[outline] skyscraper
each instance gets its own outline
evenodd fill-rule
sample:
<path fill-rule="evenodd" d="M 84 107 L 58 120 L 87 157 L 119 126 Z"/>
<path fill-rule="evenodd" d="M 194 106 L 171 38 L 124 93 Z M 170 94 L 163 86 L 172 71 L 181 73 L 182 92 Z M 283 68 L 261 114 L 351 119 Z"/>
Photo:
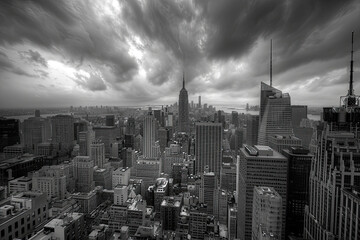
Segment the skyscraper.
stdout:
<path fill-rule="evenodd" d="M 221 123 L 200 122 L 195 124 L 196 126 L 196 141 L 195 145 L 196 151 L 195 149 L 196 162 L 195 167 L 196 165 L 195 173 L 202 173 L 207 165 L 210 172 L 214 172 L 219 179 L 220 175 L 220 171 L 222 160 L 222 134 L 223 132 Z"/>
<path fill-rule="evenodd" d="M 93 172 L 94 163 L 93 162 L 90 158 L 89 156 L 78 156 L 73 159 L 74 172 L 74 176 L 76 180 L 76 187 L 77 191 L 82 192 L 88 192 L 94 189 Z"/>
<path fill-rule="evenodd" d="M 9 146 L 20 143 L 20 132 L 19 128 L 20 122 L 18 119 L 12 119 L 0 118 L 0 152 L 2 152 L 4 147 Z"/>
<path fill-rule="evenodd" d="M 144 118 L 143 127 L 143 154 L 144 158 L 156 158 L 158 157 L 159 149 L 156 145 L 156 137 L 155 139 L 156 131 L 156 120 L 150 111 L 149 114 Z"/>
<path fill-rule="evenodd" d="M 251 146 L 256 145 L 257 145 L 259 128 L 259 115 L 252 115 L 248 114 L 246 117 L 246 143 Z"/>
<path fill-rule="evenodd" d="M 37 147 L 37 145 L 51 138 L 51 128 L 49 119 L 46 119 L 38 117 L 30 117 L 32 118 L 25 119 L 23 123 L 23 144 L 27 152 L 34 153 Z"/>
<path fill-rule="evenodd" d="M 185 88 L 185 80 L 183 75 L 183 86 L 180 92 L 179 97 L 179 131 L 182 132 L 189 132 L 189 115 L 188 104 L 189 106 L 188 99 L 188 93 L 186 89 Z"/>
<path fill-rule="evenodd" d="M 302 119 L 307 119 L 307 106 L 305 105 L 293 105 L 291 106 L 292 114 L 292 127 L 299 127 Z"/>
<path fill-rule="evenodd" d="M 273 187 L 264 187 L 260 186 L 258 187 L 254 187 L 253 199 L 252 224 L 252 240 L 269 239 L 281 239 L 282 227 L 282 204 L 287 204 L 282 202 L 281 196 L 277 193 Z"/>
<path fill-rule="evenodd" d="M 348 189 L 352 187 L 359 187 L 360 183 L 360 154 L 358 149 L 360 148 L 359 138 L 360 108 L 359 103 L 360 97 L 354 95 L 353 84 L 353 48 L 351 54 L 351 60 L 349 90 L 346 96 L 340 98 L 341 106 L 336 108 L 330 107 L 323 109 L 323 118 L 324 122 L 322 129 L 318 128 L 318 142 L 316 154 L 311 164 L 310 181 L 310 199 L 309 204 L 305 209 L 304 239 L 349 239 L 347 235 L 341 235 L 344 227 L 350 227 L 343 232 L 354 236 L 350 239 L 356 239 L 352 231 L 358 230 L 359 226 L 353 228 L 344 221 L 344 216 L 354 214 L 359 216 L 359 212 L 354 207 L 351 212 L 345 211 L 351 203 L 351 200 L 341 195 L 343 189 Z M 340 227 L 340 223 L 345 225 Z"/>
<path fill-rule="evenodd" d="M 73 145 L 74 141 L 74 120 L 73 116 L 67 115 L 57 115 L 53 117 L 51 121 L 52 125 L 52 140 L 54 143 L 58 143 L 60 146 L 60 150 L 63 151 L 69 151 Z"/>
<path fill-rule="evenodd" d="M 94 164 L 94 166 L 98 166 L 99 168 L 103 168 L 105 163 L 105 148 L 104 143 L 103 143 L 99 141 L 94 141 L 94 142 L 90 144 L 90 157 Z"/>
<path fill-rule="evenodd" d="M 253 147 L 246 145 L 243 146 L 245 147 L 240 149 L 240 161 L 238 165 L 238 194 L 238 238 L 247 240 L 252 238 L 252 206 L 254 187 L 257 186 L 261 186 L 274 187 L 277 193 L 282 197 L 282 201 L 286 203 L 287 201 L 287 182 L 288 160 L 281 154 L 267 146 L 262 146 L 256 145 Z M 282 209 L 282 230 L 281 239 L 285 239 L 285 230 L 286 204 L 283 204 Z"/>
<path fill-rule="evenodd" d="M 303 232 L 304 220 L 304 210 L 309 201 L 309 180 L 310 174 L 311 162 L 313 155 L 309 153 L 309 150 L 301 147 L 292 147 L 288 149 L 281 150 L 283 155 L 288 158 L 289 165 L 288 180 L 288 199 L 287 203 L 286 226 L 286 236 L 291 236 L 302 237 Z"/>
<path fill-rule="evenodd" d="M 260 108 L 259 126 L 258 145 L 268 145 L 269 137 L 276 134 L 285 135 L 293 135 L 292 125 L 291 110 L 291 106 L 290 95 L 287 93 L 283 93 L 279 90 L 262 82 L 261 85 Z"/>

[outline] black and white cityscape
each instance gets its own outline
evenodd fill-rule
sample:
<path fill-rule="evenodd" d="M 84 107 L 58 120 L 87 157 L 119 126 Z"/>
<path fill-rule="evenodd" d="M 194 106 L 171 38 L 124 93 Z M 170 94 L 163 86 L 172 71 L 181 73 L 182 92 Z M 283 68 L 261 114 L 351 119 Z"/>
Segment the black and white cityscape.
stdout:
<path fill-rule="evenodd" d="M 360 2 L 355 0 L 297 0 L 289 1 L 267 0 L 236 0 L 216 1 L 176 0 L 172 1 L 150 0 L 0 0 L 0 240 L 106 240 L 201 240 L 360 240 L 360 93 Z"/>

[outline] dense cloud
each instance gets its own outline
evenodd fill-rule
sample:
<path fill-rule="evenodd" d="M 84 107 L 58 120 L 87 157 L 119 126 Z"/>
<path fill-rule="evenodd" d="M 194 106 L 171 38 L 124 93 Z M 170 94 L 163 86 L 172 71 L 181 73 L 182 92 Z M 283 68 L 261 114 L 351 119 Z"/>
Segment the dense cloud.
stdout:
<path fill-rule="evenodd" d="M 44 101 L 53 96 L 50 92 L 62 89 L 73 99 L 77 99 L 80 89 L 89 103 L 96 100 L 101 103 L 126 104 L 133 105 L 147 103 L 171 103 L 177 100 L 183 74 L 185 74 L 186 85 L 191 97 L 200 94 L 213 103 L 229 103 L 242 105 L 248 101 L 253 104 L 258 104 L 259 82 L 269 80 L 269 39 L 273 39 L 273 77 L 275 86 L 290 92 L 293 100 L 304 103 L 301 95 L 312 97 L 311 92 L 323 93 L 322 85 L 327 87 L 335 94 L 346 93 L 349 59 L 351 31 L 359 32 L 358 19 L 360 12 L 359 2 L 354 0 L 339 1 L 335 0 L 323 1 L 298 0 L 288 1 L 267 0 L 243 1 L 234 0 L 216 1 L 197 1 L 185 0 L 177 1 L 143 0 L 125 1 L 110 0 L 98 1 L 82 0 L 36 1 L 2 0 L 0 6 L 0 82 L 9 91 L 13 91 L 13 99 L 27 91 L 30 98 L 32 89 L 18 90 L 18 82 L 32 83 L 44 90 L 37 93 Z M 355 51 L 359 49 L 358 38 L 356 34 Z M 297 89 L 301 89 L 301 93 L 291 93 Z M 36 99 L 28 105 L 37 103 Z M 360 71 L 356 68 L 355 76 Z"/>

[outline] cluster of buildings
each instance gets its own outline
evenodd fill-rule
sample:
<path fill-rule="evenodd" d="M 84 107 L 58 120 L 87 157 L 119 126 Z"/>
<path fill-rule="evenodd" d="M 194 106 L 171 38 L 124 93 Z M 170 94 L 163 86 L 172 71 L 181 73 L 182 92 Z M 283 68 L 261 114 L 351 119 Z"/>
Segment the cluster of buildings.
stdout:
<path fill-rule="evenodd" d="M 360 119 L 360 98 L 353 93 L 351 77 L 349 93 L 341 99 L 341 106 L 334 108 L 324 108 L 321 122 L 307 119 L 307 106 L 291 105 L 290 95 L 265 83 L 261 83 L 259 115 L 241 114 L 233 111 L 230 115 L 205 104 L 189 102 L 184 76 L 178 104 L 159 109 L 135 110 L 116 115 L 94 116 L 59 115 L 43 118 L 37 110 L 34 116 L 21 122 L 14 119 L 0 119 L 1 154 L 0 169 L 0 239 L 30 239 L 34 240 L 57 239 L 218 239 L 262 240 L 309 239 L 333 240 L 338 239 L 360 239 L 360 144 L 358 131 Z"/>

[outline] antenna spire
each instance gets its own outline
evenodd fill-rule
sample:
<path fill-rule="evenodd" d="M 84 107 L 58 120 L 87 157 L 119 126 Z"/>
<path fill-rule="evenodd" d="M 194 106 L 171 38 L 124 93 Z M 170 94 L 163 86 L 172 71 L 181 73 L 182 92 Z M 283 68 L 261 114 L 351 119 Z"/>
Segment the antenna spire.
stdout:
<path fill-rule="evenodd" d="M 354 32 L 352 32 L 351 48 L 351 55 L 350 70 L 350 76 L 349 91 L 349 95 L 353 95 L 353 46 L 354 36 Z"/>
<path fill-rule="evenodd" d="M 272 40 L 271 38 L 270 53 L 270 86 L 272 86 Z"/>
<path fill-rule="evenodd" d="M 185 84 L 184 71 L 183 72 L 183 87 L 185 90 Z"/>

